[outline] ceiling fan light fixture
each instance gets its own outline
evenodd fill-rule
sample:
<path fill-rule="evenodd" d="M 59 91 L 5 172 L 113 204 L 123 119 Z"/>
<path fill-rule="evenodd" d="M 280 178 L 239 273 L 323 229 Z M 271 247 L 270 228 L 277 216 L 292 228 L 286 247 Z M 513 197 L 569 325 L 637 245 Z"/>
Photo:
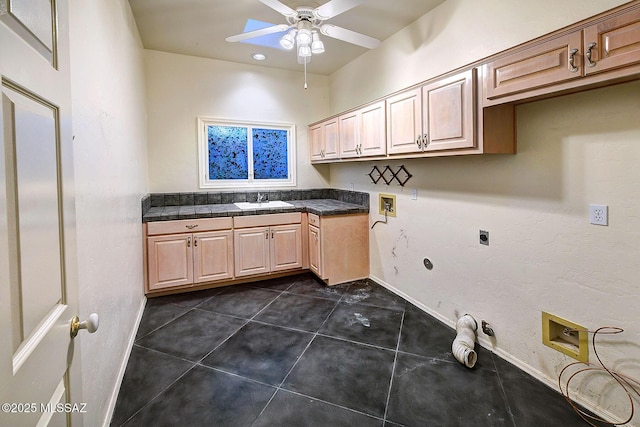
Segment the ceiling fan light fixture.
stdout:
<path fill-rule="evenodd" d="M 324 52 L 325 50 L 323 42 L 320 40 L 319 35 L 315 30 L 312 35 L 311 53 L 315 54 L 319 54 Z"/>
<path fill-rule="evenodd" d="M 311 22 L 305 19 L 303 19 L 298 22 L 298 31 L 296 37 L 296 41 L 299 46 L 303 45 L 307 45 L 311 44 L 312 40 L 312 36 L 311 32 L 312 26 Z"/>
<path fill-rule="evenodd" d="M 309 57 L 313 54 L 309 45 L 300 45 L 298 49 L 298 56 L 302 57 L 304 58 Z"/>
<path fill-rule="evenodd" d="M 292 50 L 295 45 L 295 37 L 297 30 L 292 28 L 289 32 L 282 36 L 282 37 L 279 42 L 281 46 L 282 47 L 287 50 Z"/>

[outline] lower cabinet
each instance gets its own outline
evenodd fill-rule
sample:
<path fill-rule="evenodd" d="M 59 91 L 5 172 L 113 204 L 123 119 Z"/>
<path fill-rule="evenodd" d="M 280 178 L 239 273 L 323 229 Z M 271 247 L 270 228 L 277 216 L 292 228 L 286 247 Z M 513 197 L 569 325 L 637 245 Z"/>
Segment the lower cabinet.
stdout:
<path fill-rule="evenodd" d="M 254 215 L 236 217 L 152 222 L 144 224 L 143 230 L 145 237 L 146 293 L 161 295 L 195 287 L 202 288 L 206 284 L 215 283 L 219 286 L 247 281 L 256 276 L 256 281 L 273 273 L 309 269 L 327 284 L 331 285 L 369 277 L 368 214 L 342 215 L 322 217 L 298 213 Z"/>
<path fill-rule="evenodd" d="M 263 274 L 279 271 L 302 268 L 302 241 L 301 224 L 291 224 L 266 227 L 258 227 L 236 230 L 234 232 L 235 256 L 235 277 Z"/>
<path fill-rule="evenodd" d="M 154 224 L 148 232 L 147 243 L 148 283 L 148 291 L 185 286 L 190 286 L 199 283 L 233 279 L 233 235 L 231 229 L 191 233 L 163 234 L 152 234 L 171 232 L 180 226 L 192 226 L 197 224 L 188 222 L 184 224 L 175 224 L 183 221 L 172 221 L 172 222 Z M 227 225 L 222 223 L 211 223 L 213 227 Z M 200 223 L 201 228 L 207 228 L 204 224 Z"/>
<path fill-rule="evenodd" d="M 342 215 L 321 217 L 310 213 L 308 218 L 309 222 L 308 230 L 309 242 L 309 269 L 326 283 L 332 285 L 369 277 L 369 223 L 367 214 Z"/>

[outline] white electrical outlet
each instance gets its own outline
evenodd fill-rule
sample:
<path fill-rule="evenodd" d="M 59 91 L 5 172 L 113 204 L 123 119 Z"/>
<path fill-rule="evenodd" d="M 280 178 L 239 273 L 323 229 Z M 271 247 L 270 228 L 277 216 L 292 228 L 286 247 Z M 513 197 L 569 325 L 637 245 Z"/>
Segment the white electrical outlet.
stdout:
<path fill-rule="evenodd" d="M 590 210 L 590 223 L 596 225 L 601 225 L 608 226 L 608 205 L 596 205 L 592 204 L 589 206 Z"/>
<path fill-rule="evenodd" d="M 412 189 L 411 194 L 411 200 L 417 200 L 417 189 Z"/>

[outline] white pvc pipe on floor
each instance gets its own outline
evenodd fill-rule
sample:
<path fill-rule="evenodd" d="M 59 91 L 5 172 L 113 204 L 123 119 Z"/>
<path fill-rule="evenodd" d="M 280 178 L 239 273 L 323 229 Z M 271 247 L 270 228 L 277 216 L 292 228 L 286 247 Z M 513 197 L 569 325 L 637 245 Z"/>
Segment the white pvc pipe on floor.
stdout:
<path fill-rule="evenodd" d="M 478 326 L 474 318 L 470 314 L 466 314 L 456 321 L 456 329 L 457 335 L 452 344 L 452 353 L 457 360 L 468 368 L 473 368 L 477 360 L 477 355 L 474 348 L 476 337 L 476 333 Z"/>

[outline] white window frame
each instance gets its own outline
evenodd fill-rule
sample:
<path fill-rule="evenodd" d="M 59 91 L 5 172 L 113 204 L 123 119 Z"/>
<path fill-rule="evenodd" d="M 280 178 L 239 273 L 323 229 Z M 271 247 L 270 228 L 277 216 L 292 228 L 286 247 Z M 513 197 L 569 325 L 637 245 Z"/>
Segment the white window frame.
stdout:
<path fill-rule="evenodd" d="M 234 120 L 206 117 L 197 117 L 199 164 L 199 185 L 201 189 L 218 188 L 259 188 L 292 187 L 296 186 L 296 133 L 295 124 L 291 123 L 258 122 Z M 287 155 L 288 179 L 265 179 L 255 180 L 253 174 L 253 148 L 251 132 L 248 131 L 247 151 L 248 161 L 248 179 L 213 180 L 209 179 L 208 138 L 207 126 L 226 126 L 283 130 L 287 130 Z"/>

